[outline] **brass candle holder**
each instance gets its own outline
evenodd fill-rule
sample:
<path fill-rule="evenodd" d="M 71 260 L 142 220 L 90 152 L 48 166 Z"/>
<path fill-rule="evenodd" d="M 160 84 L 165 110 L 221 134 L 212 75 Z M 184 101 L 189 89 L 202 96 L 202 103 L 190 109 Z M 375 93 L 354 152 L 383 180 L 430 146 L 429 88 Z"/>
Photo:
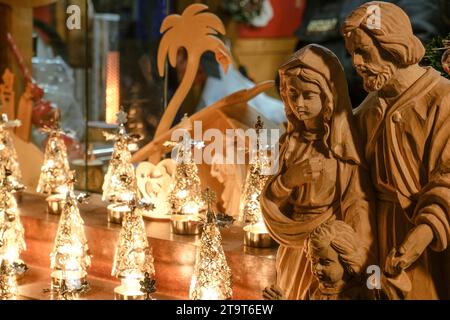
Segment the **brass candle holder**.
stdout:
<path fill-rule="evenodd" d="M 200 219 L 193 215 L 187 215 L 173 214 L 171 217 L 171 225 L 172 233 L 180 235 L 196 235 L 200 234 L 201 230 L 201 223 Z"/>
<path fill-rule="evenodd" d="M 53 194 L 49 196 L 46 198 L 47 204 L 47 211 L 49 214 L 56 215 L 61 215 L 63 208 L 65 203 L 66 195 L 57 193 L 59 194 Z"/>
<path fill-rule="evenodd" d="M 112 223 L 121 224 L 122 224 L 123 218 L 125 214 L 130 212 L 131 210 L 128 205 L 122 204 L 111 204 L 107 206 L 108 218 L 108 222 Z"/>
<path fill-rule="evenodd" d="M 243 229 L 245 233 L 244 240 L 244 245 L 249 247 L 258 248 L 270 248 L 275 246 L 275 242 L 270 236 L 264 224 L 251 224 L 244 227 Z"/>
<path fill-rule="evenodd" d="M 130 275 L 125 277 L 121 278 L 121 285 L 116 287 L 114 290 L 114 294 L 115 300 L 145 300 L 145 293 L 140 290 L 141 287 L 140 282 L 144 278 L 137 275 Z"/>

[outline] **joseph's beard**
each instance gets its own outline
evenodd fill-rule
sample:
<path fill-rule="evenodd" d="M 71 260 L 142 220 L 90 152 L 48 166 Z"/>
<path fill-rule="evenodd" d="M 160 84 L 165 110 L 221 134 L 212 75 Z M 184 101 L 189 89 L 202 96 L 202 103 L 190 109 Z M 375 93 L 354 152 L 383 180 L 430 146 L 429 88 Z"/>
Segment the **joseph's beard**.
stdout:
<path fill-rule="evenodd" d="M 358 72 L 363 79 L 364 88 L 367 92 L 378 91 L 383 88 L 388 81 L 392 78 L 394 72 L 392 66 L 387 64 L 381 67 L 370 64 L 366 64 L 368 65 L 361 66 L 357 68 Z"/>

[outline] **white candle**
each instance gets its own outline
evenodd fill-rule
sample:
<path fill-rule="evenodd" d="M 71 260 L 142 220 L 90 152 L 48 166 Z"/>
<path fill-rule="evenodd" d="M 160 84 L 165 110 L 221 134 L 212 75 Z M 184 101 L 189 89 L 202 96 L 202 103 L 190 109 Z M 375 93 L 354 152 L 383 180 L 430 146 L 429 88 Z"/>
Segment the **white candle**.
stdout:
<path fill-rule="evenodd" d="M 186 190 L 181 190 L 176 193 L 176 197 L 179 199 L 183 199 L 187 197 L 188 193 Z"/>
<path fill-rule="evenodd" d="M 200 298 L 200 300 L 222 300 L 220 292 L 215 288 L 213 287 L 206 287 L 201 289 Z"/>
<path fill-rule="evenodd" d="M 267 228 L 263 222 L 259 222 L 255 224 L 249 226 L 246 231 L 248 231 L 252 233 L 259 234 L 264 234 L 269 233 Z"/>
<path fill-rule="evenodd" d="M 188 215 L 193 215 L 198 213 L 199 205 L 196 203 L 191 201 L 191 202 L 186 203 L 182 208 L 182 213 Z"/>

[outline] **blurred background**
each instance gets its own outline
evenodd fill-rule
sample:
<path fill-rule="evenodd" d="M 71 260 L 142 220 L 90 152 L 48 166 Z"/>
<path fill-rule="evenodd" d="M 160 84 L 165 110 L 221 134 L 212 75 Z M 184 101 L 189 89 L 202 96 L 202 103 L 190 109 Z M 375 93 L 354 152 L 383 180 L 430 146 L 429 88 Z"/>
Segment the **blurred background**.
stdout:
<path fill-rule="evenodd" d="M 116 114 L 121 106 L 129 113 L 128 125 L 130 132 L 142 135 L 141 146 L 151 140 L 163 112 L 183 76 L 186 65 L 186 51 L 178 51 L 176 68 L 168 68 L 165 78 L 159 77 L 156 66 L 156 56 L 161 35 L 159 31 L 163 19 L 169 14 L 180 13 L 191 3 L 203 3 L 225 23 L 226 35 L 223 40 L 232 52 L 233 64 L 226 76 L 211 53 L 204 53 L 194 83 L 174 122 L 178 122 L 185 113 L 190 115 L 227 95 L 266 80 L 276 80 L 278 67 L 296 50 L 309 43 L 320 43 L 335 52 L 346 69 L 353 106 L 357 106 L 366 96 L 360 80 L 354 71 L 338 28 L 350 11 L 367 1 L 355 0 L 221 0 L 190 1 L 186 0 L 36 0 L 22 1 L 0 0 L 0 31 L 8 30 L 12 33 L 35 80 L 45 93 L 45 98 L 62 110 L 62 128 L 66 131 L 71 157 L 75 165 L 86 166 L 86 160 L 95 158 L 105 164 L 111 155 L 112 145 L 104 140 L 102 131 L 116 129 Z M 450 0 L 400 0 L 392 1 L 404 9 L 410 17 L 414 31 L 429 49 L 440 47 L 450 31 Z M 276 124 L 285 122 L 283 106 L 275 88 L 251 102 L 252 106 Z M 4 33 L 0 37 L 0 74 L 9 66 L 15 74 L 16 104 L 25 87 L 25 80 L 15 58 L 7 47 Z M 66 19 L 74 12 L 67 9 L 74 5 L 80 10 L 80 28 L 69 30 Z M 45 144 L 45 137 L 34 127 L 30 139 L 41 149 Z M 424 64 L 440 67 L 437 56 L 427 55 Z M 95 190 L 100 183 L 92 183 L 90 189 Z"/>

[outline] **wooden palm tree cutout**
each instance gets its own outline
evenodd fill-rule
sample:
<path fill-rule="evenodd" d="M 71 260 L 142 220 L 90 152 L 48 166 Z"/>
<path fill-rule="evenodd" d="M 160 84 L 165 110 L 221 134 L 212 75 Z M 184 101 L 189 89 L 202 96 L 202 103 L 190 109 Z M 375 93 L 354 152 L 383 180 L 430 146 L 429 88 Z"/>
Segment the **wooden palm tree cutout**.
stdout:
<path fill-rule="evenodd" d="M 159 31 L 164 34 L 160 43 L 158 51 L 157 64 L 160 76 L 164 76 L 165 70 L 164 66 L 167 56 L 171 66 L 175 68 L 177 60 L 177 53 L 180 48 L 185 48 L 187 52 L 187 66 L 182 80 L 174 95 L 170 101 L 167 107 L 156 130 L 154 138 L 156 138 L 171 128 L 174 119 L 182 103 L 189 91 L 195 78 L 202 54 L 207 51 L 211 51 L 215 53 L 216 60 L 221 65 L 226 73 L 231 60 L 228 50 L 224 44 L 216 35 L 219 33 L 225 35 L 225 29 L 221 20 L 215 15 L 208 12 L 203 12 L 209 7 L 202 4 L 192 4 L 183 11 L 182 15 L 174 14 L 165 18 Z"/>

